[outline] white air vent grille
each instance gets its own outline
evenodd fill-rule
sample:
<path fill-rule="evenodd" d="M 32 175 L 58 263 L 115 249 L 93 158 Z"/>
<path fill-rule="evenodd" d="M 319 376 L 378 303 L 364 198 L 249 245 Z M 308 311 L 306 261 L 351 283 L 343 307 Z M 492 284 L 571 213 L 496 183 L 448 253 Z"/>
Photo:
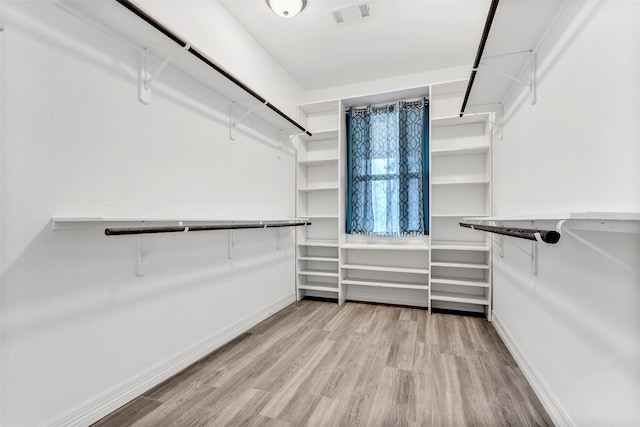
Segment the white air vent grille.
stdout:
<path fill-rule="evenodd" d="M 372 16 L 372 11 L 370 3 L 366 2 L 364 3 L 360 3 L 341 8 L 330 10 L 329 13 L 336 24 L 342 24 L 354 22 L 363 20 L 368 18 Z"/>

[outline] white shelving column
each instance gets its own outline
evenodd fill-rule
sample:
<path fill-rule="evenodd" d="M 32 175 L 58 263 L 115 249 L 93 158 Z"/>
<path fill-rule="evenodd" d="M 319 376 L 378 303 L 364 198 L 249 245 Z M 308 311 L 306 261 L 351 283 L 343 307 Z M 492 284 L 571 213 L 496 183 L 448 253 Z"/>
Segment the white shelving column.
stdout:
<path fill-rule="evenodd" d="M 313 225 L 299 228 L 296 233 L 297 251 L 296 283 L 298 301 L 308 295 L 336 299 L 341 303 L 340 270 L 339 231 L 341 205 L 340 172 L 342 167 L 339 121 L 340 101 L 329 101 L 298 106 L 298 120 L 312 132 L 313 136 L 301 135 L 297 138 L 296 175 L 296 215 L 301 218 L 308 218 Z"/>
<path fill-rule="evenodd" d="M 431 204 L 430 307 L 473 312 L 484 312 L 489 321 L 491 314 L 491 245 L 484 233 L 462 228 L 458 224 L 465 217 L 482 217 L 491 215 L 491 128 L 488 114 L 459 117 L 451 99 L 464 94 L 456 95 L 452 84 L 433 87 L 432 109 L 436 114 L 431 117 Z"/>

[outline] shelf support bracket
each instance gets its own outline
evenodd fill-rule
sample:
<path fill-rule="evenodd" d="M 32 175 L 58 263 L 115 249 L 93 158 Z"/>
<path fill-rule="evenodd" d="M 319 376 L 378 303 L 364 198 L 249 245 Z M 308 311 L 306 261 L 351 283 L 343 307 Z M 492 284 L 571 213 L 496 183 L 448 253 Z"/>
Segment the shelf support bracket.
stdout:
<path fill-rule="evenodd" d="M 228 257 L 229 259 L 233 259 L 234 255 L 234 251 L 236 242 L 235 237 L 235 230 L 229 230 L 228 235 Z"/>
<path fill-rule="evenodd" d="M 558 222 L 556 227 L 556 231 L 561 234 L 565 233 L 569 235 L 581 243 L 610 260 L 626 268 L 630 269 L 635 270 L 636 268 L 619 259 L 619 258 L 613 255 L 572 231 L 565 227 L 564 226 L 567 220 L 562 220 Z"/>
<path fill-rule="evenodd" d="M 263 104 L 256 99 L 252 99 L 253 103 L 244 114 L 240 117 L 236 119 L 236 114 L 237 102 L 233 101 L 229 106 L 230 112 L 229 126 L 230 126 L 229 136 L 231 140 L 235 140 L 235 134 L 239 125 L 249 116 L 250 116 L 257 107 Z M 265 100 L 264 105 L 268 104 Z"/>
<path fill-rule="evenodd" d="M 148 273 L 149 249 L 149 243 L 148 236 L 140 236 L 138 243 L 138 250 L 136 264 L 136 275 L 140 277 L 144 276 Z"/>
<path fill-rule="evenodd" d="M 536 71 L 535 50 L 527 50 L 525 51 L 520 51 L 486 57 L 478 64 L 499 75 L 522 85 L 528 88 L 530 93 L 530 101 L 531 105 L 535 105 L 537 101 L 536 82 Z M 524 81 L 517 77 L 509 74 L 486 62 L 485 59 L 490 59 L 519 54 L 525 54 L 525 53 L 529 55 L 529 82 Z M 479 67 L 473 70 L 477 71 Z"/>
<path fill-rule="evenodd" d="M 138 96 L 141 103 L 149 104 L 151 100 L 151 91 L 152 83 L 161 73 L 173 58 L 181 51 L 188 51 L 191 46 L 188 42 L 184 47 L 177 47 L 168 54 L 167 56 L 156 69 L 155 71 L 151 72 L 151 53 L 156 46 L 146 47 L 140 54 L 140 60 L 138 84 Z"/>
<path fill-rule="evenodd" d="M 277 228 L 276 231 L 276 249 L 280 251 L 280 241 L 287 235 L 292 232 L 293 228 L 289 227 L 288 229 L 287 227 L 285 232 L 284 230 L 286 229 L 282 228 Z"/>

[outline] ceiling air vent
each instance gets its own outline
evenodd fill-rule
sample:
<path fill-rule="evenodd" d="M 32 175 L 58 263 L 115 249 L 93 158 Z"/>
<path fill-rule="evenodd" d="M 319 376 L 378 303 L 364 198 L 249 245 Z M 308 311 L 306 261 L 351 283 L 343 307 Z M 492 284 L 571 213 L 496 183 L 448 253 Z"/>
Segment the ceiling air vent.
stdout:
<path fill-rule="evenodd" d="M 336 24 L 342 24 L 354 22 L 363 20 L 369 18 L 372 14 L 372 10 L 370 4 L 367 2 L 363 3 L 355 4 L 349 6 L 331 10 L 329 12 L 332 18 Z"/>

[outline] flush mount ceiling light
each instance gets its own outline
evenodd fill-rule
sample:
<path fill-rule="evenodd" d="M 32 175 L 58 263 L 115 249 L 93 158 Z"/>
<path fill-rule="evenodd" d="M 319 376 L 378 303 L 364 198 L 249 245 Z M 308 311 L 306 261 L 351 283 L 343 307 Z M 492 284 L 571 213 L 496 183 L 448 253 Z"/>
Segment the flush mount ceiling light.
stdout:
<path fill-rule="evenodd" d="M 288 18 L 293 17 L 303 10 L 306 5 L 307 1 L 305 0 L 265 0 L 269 7 L 277 14 L 282 17 Z"/>

